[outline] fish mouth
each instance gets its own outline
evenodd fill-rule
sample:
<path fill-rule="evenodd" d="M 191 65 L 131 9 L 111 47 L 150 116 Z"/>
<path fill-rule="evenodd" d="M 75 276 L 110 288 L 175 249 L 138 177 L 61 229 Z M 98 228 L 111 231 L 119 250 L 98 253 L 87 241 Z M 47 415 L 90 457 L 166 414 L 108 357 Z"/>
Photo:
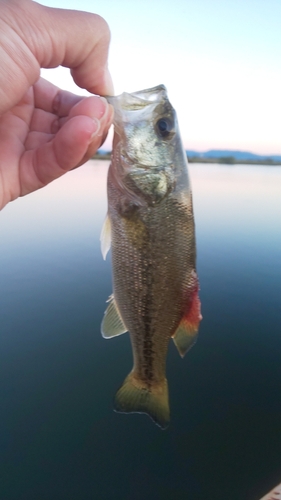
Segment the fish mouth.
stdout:
<path fill-rule="evenodd" d="M 124 92 L 117 96 L 104 96 L 110 105 L 111 104 L 115 109 L 116 105 L 125 111 L 131 111 L 135 110 L 142 109 L 152 104 L 154 105 L 168 99 L 166 87 L 162 83 L 160 85 L 147 89 L 130 93 Z"/>

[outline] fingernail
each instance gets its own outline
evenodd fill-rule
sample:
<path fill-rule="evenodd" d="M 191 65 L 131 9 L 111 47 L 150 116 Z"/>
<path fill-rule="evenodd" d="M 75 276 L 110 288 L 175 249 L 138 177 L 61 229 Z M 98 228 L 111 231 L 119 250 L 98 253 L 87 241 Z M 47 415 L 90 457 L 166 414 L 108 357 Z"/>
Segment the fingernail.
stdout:
<path fill-rule="evenodd" d="M 105 74 L 105 84 L 106 94 L 109 95 L 114 95 L 114 88 L 111 75 L 108 69 L 108 67 Z"/>
<path fill-rule="evenodd" d="M 108 109 L 106 125 L 108 127 L 113 123 L 114 113 L 114 109 L 112 105 L 110 104 L 108 104 Z"/>
<path fill-rule="evenodd" d="M 101 125 L 100 126 L 100 122 L 97 118 L 94 118 L 92 119 L 93 123 L 93 127 L 94 129 L 91 136 L 91 139 L 97 135 L 99 133 Z"/>
<path fill-rule="evenodd" d="M 100 114 L 101 115 L 97 117 L 100 119 L 107 113 L 108 109 L 108 104 L 107 100 L 103 97 L 98 98 L 100 99 L 101 103 L 100 110 L 98 110 Z"/>

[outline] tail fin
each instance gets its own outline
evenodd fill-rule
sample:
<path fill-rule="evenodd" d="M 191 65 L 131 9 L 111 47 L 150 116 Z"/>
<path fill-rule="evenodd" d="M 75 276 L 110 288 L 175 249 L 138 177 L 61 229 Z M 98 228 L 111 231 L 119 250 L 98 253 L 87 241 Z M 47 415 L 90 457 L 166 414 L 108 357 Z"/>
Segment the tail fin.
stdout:
<path fill-rule="evenodd" d="M 170 418 L 168 395 L 168 386 L 166 378 L 162 383 L 149 387 L 142 382 L 142 381 L 135 378 L 132 371 L 126 378 L 123 384 L 115 396 L 115 411 L 127 413 L 147 413 L 157 425 L 164 429 L 168 426 Z"/>

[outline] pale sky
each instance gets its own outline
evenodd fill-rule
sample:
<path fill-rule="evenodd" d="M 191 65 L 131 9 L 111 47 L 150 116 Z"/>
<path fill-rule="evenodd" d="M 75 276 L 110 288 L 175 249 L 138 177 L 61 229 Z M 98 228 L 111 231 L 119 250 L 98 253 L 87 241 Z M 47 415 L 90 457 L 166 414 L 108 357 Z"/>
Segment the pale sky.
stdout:
<path fill-rule="evenodd" d="M 210 149 L 239 149 L 261 154 L 281 154 L 281 0 L 170 0 L 143 0 L 138 2 L 134 0 L 41 0 L 42 4 L 53 7 L 66 8 L 94 12 L 104 17 L 110 26 L 112 37 L 109 60 L 109 66 L 113 79 L 116 94 L 144 89 L 163 83 L 167 88 L 170 100 L 177 112 L 183 141 L 185 148 L 203 151 Z M 77 92 L 68 70 L 60 68 L 53 70 L 42 70 L 43 76 L 62 88 Z"/>

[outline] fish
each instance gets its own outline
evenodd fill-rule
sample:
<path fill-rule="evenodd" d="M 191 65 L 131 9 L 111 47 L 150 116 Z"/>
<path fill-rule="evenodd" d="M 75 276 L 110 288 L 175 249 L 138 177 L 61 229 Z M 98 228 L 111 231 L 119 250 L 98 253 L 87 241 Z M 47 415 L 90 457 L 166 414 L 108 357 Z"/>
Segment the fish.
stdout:
<path fill-rule="evenodd" d="M 182 358 L 196 341 L 201 315 L 198 279 L 196 269 L 196 252 L 195 229 L 191 189 L 186 156 L 181 140 L 176 113 L 170 102 L 164 84 L 152 88 L 132 93 L 125 92 L 118 96 L 107 97 L 108 102 L 114 107 L 114 131 L 113 146 L 107 182 L 108 212 L 101 234 L 101 246 L 104 259 L 111 247 L 113 293 L 109 298 L 101 326 L 102 336 L 107 339 L 129 332 L 133 356 L 133 367 L 115 396 L 114 409 L 122 413 L 147 413 L 163 430 L 169 425 L 170 417 L 168 386 L 166 375 L 166 360 L 169 342 L 171 337 Z"/>

